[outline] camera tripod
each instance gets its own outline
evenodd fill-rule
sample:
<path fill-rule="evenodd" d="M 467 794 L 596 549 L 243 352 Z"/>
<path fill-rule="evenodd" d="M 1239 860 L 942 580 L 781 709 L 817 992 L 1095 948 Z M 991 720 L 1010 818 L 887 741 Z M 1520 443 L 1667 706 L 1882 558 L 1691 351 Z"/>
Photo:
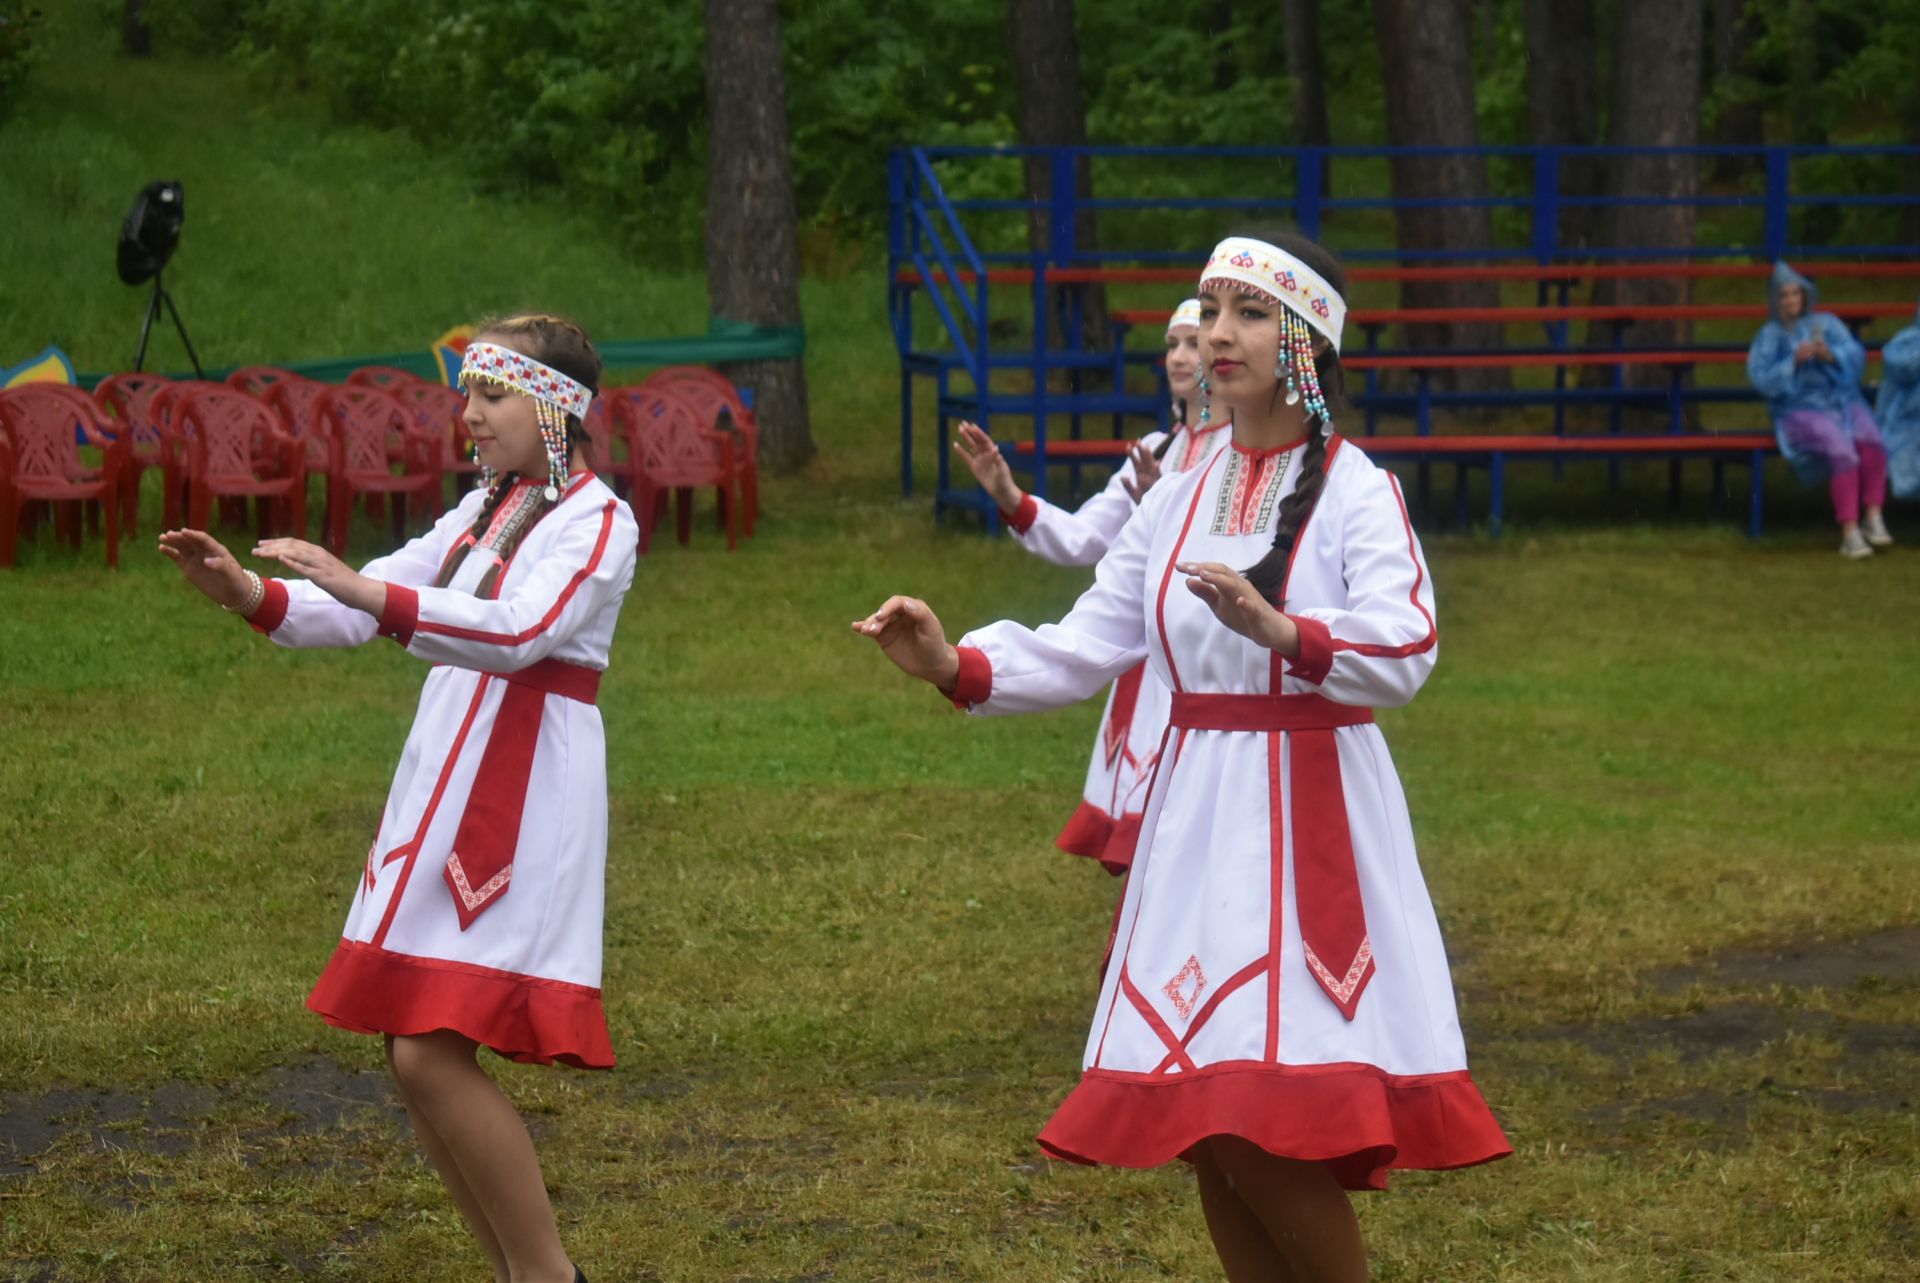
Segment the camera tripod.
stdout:
<path fill-rule="evenodd" d="M 178 311 L 170 294 L 163 286 L 163 272 L 155 272 L 150 298 L 142 326 L 138 350 L 133 367 L 135 371 L 141 371 L 148 345 L 151 328 L 163 302 L 185 346 L 197 378 L 206 378 Z"/>

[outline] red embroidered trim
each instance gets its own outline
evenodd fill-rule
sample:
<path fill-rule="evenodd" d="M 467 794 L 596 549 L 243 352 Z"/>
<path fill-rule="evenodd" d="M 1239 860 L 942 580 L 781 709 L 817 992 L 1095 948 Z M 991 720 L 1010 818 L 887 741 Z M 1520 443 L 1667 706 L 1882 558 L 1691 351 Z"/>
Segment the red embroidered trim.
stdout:
<path fill-rule="evenodd" d="M 609 539 L 618 500 L 609 500 L 604 507 L 602 525 L 594 548 L 586 565 L 574 574 L 543 617 L 537 623 L 517 634 L 504 634 L 440 624 L 428 620 L 419 622 L 416 630 L 455 638 L 508 647 L 520 645 L 543 632 L 557 620 L 579 588 L 596 571 Z"/>
<path fill-rule="evenodd" d="M 1389 474 L 1388 478 L 1396 499 L 1407 535 L 1409 558 L 1416 572 L 1409 600 L 1427 623 L 1428 630 L 1426 636 L 1415 642 L 1399 646 L 1370 643 L 1348 642 L 1331 638 L 1331 648 L 1377 657 L 1403 658 L 1428 651 L 1437 641 L 1437 626 L 1433 617 L 1419 600 L 1419 592 L 1424 580 L 1424 569 L 1417 554 L 1417 547 L 1401 489 L 1396 478 Z"/>
<path fill-rule="evenodd" d="M 289 593 L 284 583 L 277 579 L 267 579 L 264 585 L 265 592 L 261 603 L 247 619 L 249 626 L 263 635 L 268 635 L 278 629 L 284 621 L 290 605 Z"/>

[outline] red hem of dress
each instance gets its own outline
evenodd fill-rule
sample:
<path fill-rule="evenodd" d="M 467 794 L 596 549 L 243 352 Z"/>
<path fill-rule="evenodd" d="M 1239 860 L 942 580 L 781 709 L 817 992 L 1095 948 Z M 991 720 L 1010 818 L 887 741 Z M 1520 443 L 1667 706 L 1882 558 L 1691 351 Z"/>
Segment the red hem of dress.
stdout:
<path fill-rule="evenodd" d="M 1129 871 L 1144 816 L 1137 813 L 1124 814 L 1117 821 L 1091 803 L 1083 800 L 1055 840 L 1055 845 L 1065 853 L 1098 860 L 1109 873 L 1119 877 Z"/>
<path fill-rule="evenodd" d="M 1169 1076 L 1088 1071 L 1037 1137 L 1042 1147 L 1054 1157 L 1076 1163 L 1146 1168 L 1186 1155 L 1200 1141 L 1216 1135 L 1240 1136 L 1279 1156 L 1324 1163 L 1346 1190 L 1386 1189 L 1388 1169 L 1445 1170 L 1475 1165 L 1508 1156 L 1512 1149 L 1468 1072 L 1398 1077 L 1364 1064 L 1294 1066 L 1237 1062 Z"/>
<path fill-rule="evenodd" d="M 521 1063 L 562 1064 L 584 1069 L 610 1069 L 615 1063 L 599 989 L 448 960 L 405 955 L 358 941 L 342 940 L 307 1000 L 307 1006 L 335 1027 L 362 1034 L 417 1035 L 444 1029 L 463 1034 L 505 1058 Z"/>

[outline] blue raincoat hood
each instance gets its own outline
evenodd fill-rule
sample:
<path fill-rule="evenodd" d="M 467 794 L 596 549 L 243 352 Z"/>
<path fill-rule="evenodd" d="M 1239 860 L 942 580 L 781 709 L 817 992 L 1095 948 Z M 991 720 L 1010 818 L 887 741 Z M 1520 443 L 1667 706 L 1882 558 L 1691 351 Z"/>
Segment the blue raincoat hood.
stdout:
<path fill-rule="evenodd" d="M 1804 319 L 1816 312 L 1818 301 L 1818 289 L 1810 279 L 1794 270 L 1785 260 L 1776 260 L 1769 283 L 1768 302 L 1769 315 L 1773 321 L 1784 326 L 1790 324 L 1781 317 L 1779 309 L 1779 299 L 1784 288 L 1789 285 L 1799 285 L 1803 291 L 1804 297 L 1803 307 L 1799 319 Z"/>

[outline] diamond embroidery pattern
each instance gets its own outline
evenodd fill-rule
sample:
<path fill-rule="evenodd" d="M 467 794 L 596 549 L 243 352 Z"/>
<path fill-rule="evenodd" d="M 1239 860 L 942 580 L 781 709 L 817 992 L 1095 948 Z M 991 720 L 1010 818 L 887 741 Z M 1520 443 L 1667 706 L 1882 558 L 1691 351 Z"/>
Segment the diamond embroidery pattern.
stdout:
<path fill-rule="evenodd" d="M 1184 966 L 1163 988 L 1183 1022 L 1189 1020 L 1209 984 L 1196 957 L 1191 955 Z M 1192 987 L 1190 993 L 1186 990 L 1190 982 Z"/>

